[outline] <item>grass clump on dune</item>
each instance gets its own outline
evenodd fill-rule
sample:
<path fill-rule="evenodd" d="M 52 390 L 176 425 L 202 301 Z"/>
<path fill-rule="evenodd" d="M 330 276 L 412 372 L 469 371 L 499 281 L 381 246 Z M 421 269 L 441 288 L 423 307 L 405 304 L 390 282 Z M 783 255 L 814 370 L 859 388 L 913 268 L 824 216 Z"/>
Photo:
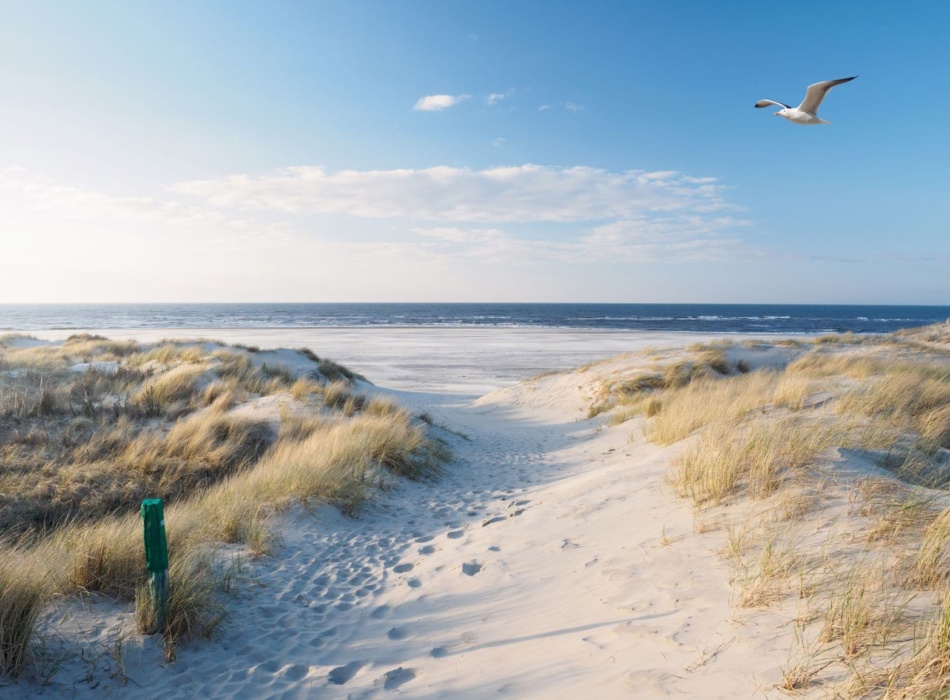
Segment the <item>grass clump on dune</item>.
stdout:
<path fill-rule="evenodd" d="M 672 465 L 669 481 L 677 495 L 690 499 L 703 515 L 727 526 L 730 537 L 724 549 L 733 567 L 736 606 L 768 607 L 796 597 L 802 610 L 795 622 L 795 646 L 778 687 L 805 691 L 822 684 L 837 697 L 946 697 L 950 691 L 950 494 L 950 362 L 940 353 L 895 337 L 843 336 L 821 337 L 810 347 L 802 342 L 790 347 L 777 367 L 725 374 L 709 360 L 707 373 L 686 372 L 684 360 L 653 373 L 655 385 L 645 386 L 634 376 L 631 393 L 641 416 L 648 396 L 654 413 L 643 425 L 646 437 L 663 445 L 689 439 Z M 598 400 L 625 410 L 622 385 L 616 381 Z M 745 344 L 750 352 L 762 352 L 761 343 Z M 932 343 L 946 338 L 943 328 Z"/>
<path fill-rule="evenodd" d="M 172 582 L 169 616 L 163 633 L 169 658 L 180 640 L 209 634 L 221 620 L 220 591 L 229 578 L 214 553 L 217 542 L 244 543 L 252 553 L 265 553 L 275 540 L 269 524 L 275 514 L 293 504 L 330 503 L 352 514 L 377 490 L 400 476 L 415 479 L 434 478 L 448 454 L 441 442 L 428 438 L 427 426 L 390 401 L 354 394 L 346 378 L 356 376 L 337 365 L 320 365 L 341 379 L 330 383 L 320 372 L 309 377 L 296 376 L 289 367 L 253 362 L 246 351 L 233 351 L 213 343 L 166 342 L 150 347 L 91 336 L 75 336 L 60 345 L 27 345 L 19 338 L 0 341 L 0 502 L 0 526 L 20 542 L 0 544 L 0 675 L 16 676 L 23 673 L 36 623 L 52 596 L 94 591 L 121 600 L 139 599 L 138 624 L 145 630 L 152 614 L 141 594 L 145 574 L 139 505 L 143 497 L 164 497 Z M 243 401 L 281 392 L 296 408 L 282 412 L 276 423 L 245 418 L 231 410 Z"/>
<path fill-rule="evenodd" d="M 642 373 L 604 384 L 589 407 L 588 419 L 619 406 L 622 410 L 609 422 L 616 424 L 644 412 L 654 416 L 659 404 L 649 398 L 668 389 L 687 387 L 695 382 L 728 375 L 735 371 L 745 371 L 745 368 L 733 368 L 723 348 L 729 347 L 729 343 L 716 346 L 698 345 L 690 347 L 693 352 L 691 356 L 654 371 Z"/>
<path fill-rule="evenodd" d="M 731 424 L 762 408 L 768 404 L 777 384 L 777 376 L 774 372 L 762 371 L 726 378 L 699 381 L 662 393 L 662 408 L 649 425 L 647 434 L 650 439 L 661 444 L 671 444 L 686 437 L 699 428 L 718 421 L 724 421 Z"/>
<path fill-rule="evenodd" d="M 838 425 L 825 425 L 792 417 L 772 421 L 759 421 L 737 430 L 719 422 L 702 433 L 697 441 L 688 447 L 680 460 L 671 480 L 680 495 L 689 496 L 698 506 L 710 501 L 718 502 L 739 492 L 745 492 L 754 497 L 764 497 L 775 492 L 783 479 L 812 462 L 828 447 L 848 444 L 854 439 Z"/>
<path fill-rule="evenodd" d="M 128 419 L 102 424 L 87 420 L 71 421 L 59 432 L 40 432 L 35 428 L 13 445 L 9 442 L 0 449 L 5 468 L 0 472 L 0 524 L 6 532 L 45 530 L 71 520 L 94 520 L 122 508 L 133 509 L 142 498 L 157 496 L 173 501 L 214 483 L 254 463 L 274 439 L 266 423 L 237 419 L 223 413 L 207 412 L 184 418 L 166 431 L 136 424 Z"/>
<path fill-rule="evenodd" d="M 0 676 L 18 677 L 25 669 L 31 641 L 39 618 L 54 593 L 48 583 L 45 567 L 34 557 L 27 555 L 15 548 L 5 547 L 0 558 Z"/>
<path fill-rule="evenodd" d="M 140 344 L 132 340 L 124 341 L 111 340 L 102 336 L 82 333 L 69 336 L 61 346 L 64 353 L 71 357 L 75 357 L 84 361 L 95 360 L 113 360 L 130 356 L 140 351 Z"/>

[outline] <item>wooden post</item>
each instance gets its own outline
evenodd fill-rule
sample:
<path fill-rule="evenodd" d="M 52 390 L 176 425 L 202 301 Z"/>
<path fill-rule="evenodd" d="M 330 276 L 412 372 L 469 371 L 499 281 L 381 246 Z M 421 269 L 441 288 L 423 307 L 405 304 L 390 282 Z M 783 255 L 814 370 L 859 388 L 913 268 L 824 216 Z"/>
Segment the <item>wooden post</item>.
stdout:
<path fill-rule="evenodd" d="M 168 557 L 163 510 L 163 503 L 160 498 L 144 499 L 140 508 L 143 520 L 146 567 L 149 573 L 149 584 L 152 608 L 155 613 L 154 627 L 148 633 L 153 634 L 164 629 L 165 624 L 169 585 L 168 568 Z"/>

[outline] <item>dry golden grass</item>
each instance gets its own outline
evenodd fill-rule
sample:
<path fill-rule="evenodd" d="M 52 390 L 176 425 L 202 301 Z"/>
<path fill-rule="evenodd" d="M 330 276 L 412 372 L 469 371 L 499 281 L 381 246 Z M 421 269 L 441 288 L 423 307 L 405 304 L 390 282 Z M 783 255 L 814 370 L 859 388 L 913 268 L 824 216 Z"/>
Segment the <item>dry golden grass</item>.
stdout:
<path fill-rule="evenodd" d="M 947 547 L 950 542 L 950 508 L 946 508 L 935 518 L 927 529 L 921 542 L 911 573 L 911 579 L 915 586 L 925 588 L 934 588 L 950 576 L 950 552 Z"/>
<path fill-rule="evenodd" d="M 46 346 L 36 346 L 34 347 L 4 347 L 3 354 L 2 368 L 12 370 L 32 370 L 45 373 L 62 372 L 69 368 L 68 358 L 59 349 Z"/>
<path fill-rule="evenodd" d="M 0 562 L 0 676 L 18 677 L 25 669 L 27 657 L 38 619 L 52 596 L 53 590 L 48 584 L 47 565 L 15 548 L 4 546 Z"/>
<path fill-rule="evenodd" d="M 942 592 L 938 599 L 933 616 L 924 625 L 919 625 L 915 639 L 916 647 L 912 656 L 889 667 L 874 668 L 869 672 L 857 675 L 843 688 L 848 697 L 879 697 L 906 700 L 915 700 L 925 698 L 946 698 L 950 693 L 950 588 Z"/>
<path fill-rule="evenodd" d="M 401 415 L 408 417 L 404 409 L 391 400 L 377 396 L 368 400 L 363 407 L 363 412 L 368 416 L 376 416 L 381 417 Z"/>
<path fill-rule="evenodd" d="M 820 377 L 843 376 L 855 379 L 864 379 L 884 372 L 889 363 L 880 357 L 865 355 L 856 355 L 849 353 L 832 353 L 816 350 L 792 362 L 787 369 L 787 374 L 800 374 L 811 377 Z"/>
<path fill-rule="evenodd" d="M 135 367 L 153 363 L 169 367 L 180 364 L 195 363 L 201 362 L 205 358 L 206 353 L 202 345 L 190 341 L 186 342 L 176 342 L 166 341 L 145 350 L 140 350 L 129 358 L 129 364 Z"/>
<path fill-rule="evenodd" d="M 781 371 L 757 370 L 736 377 L 714 370 L 715 358 L 707 358 L 707 373 L 694 373 L 683 361 L 656 371 L 663 383 L 646 394 L 656 407 L 646 412 L 642 395 L 630 403 L 638 415 L 648 414 L 646 436 L 665 445 L 693 436 L 673 465 L 669 480 L 677 494 L 691 499 L 706 519 L 715 517 L 725 524 L 728 539 L 720 554 L 733 563 L 736 606 L 758 607 L 797 596 L 808 612 L 795 629 L 801 652 L 790 656 L 780 687 L 792 691 L 837 681 L 836 697 L 950 697 L 950 593 L 950 515 L 945 492 L 950 481 L 950 365 L 941 354 L 898 338 L 847 335 L 823 338 Z M 892 476 L 857 479 L 871 462 L 890 471 Z M 850 502 L 837 479 L 856 479 Z M 938 590 L 936 608 L 922 589 Z M 933 624 L 920 625 L 930 609 L 935 609 Z"/>
<path fill-rule="evenodd" d="M 838 641 L 845 656 L 851 658 L 861 654 L 867 647 L 885 645 L 901 630 L 906 601 L 887 581 L 879 563 L 860 562 L 836 582 L 823 616 L 822 627 L 819 638 L 824 643 Z"/>
<path fill-rule="evenodd" d="M 904 417 L 919 418 L 950 406 L 950 367 L 921 362 L 899 362 L 887 367 L 880 378 L 866 383 L 843 396 L 838 409 L 843 412 L 855 412 L 870 416 L 877 415 L 887 417 L 902 425 Z"/>
<path fill-rule="evenodd" d="M 815 383 L 807 378 L 793 375 L 783 374 L 779 379 L 775 387 L 772 397 L 772 403 L 774 407 L 785 407 L 792 411 L 802 410 L 805 406 L 806 399 L 815 392 Z"/>
<path fill-rule="evenodd" d="M 347 421 L 308 426 L 308 432 L 298 428 L 266 454 L 256 466 L 166 509 L 166 525 L 175 595 L 166 633 L 172 641 L 208 633 L 220 618 L 213 591 L 217 579 L 209 558 L 200 555 L 213 542 L 249 542 L 253 550 L 262 551 L 269 536 L 264 527 L 270 513 L 294 503 L 327 502 L 350 514 L 359 508 L 374 488 L 387 485 L 396 475 L 419 479 L 435 477 L 448 453 L 428 442 L 424 430 L 403 412 L 380 416 L 362 416 Z M 63 525 L 21 556 L 29 571 L 43 571 L 40 579 L 66 594 L 79 590 L 103 592 L 129 600 L 142 585 L 144 574 L 141 522 L 135 513 L 122 517 L 104 518 L 92 524 Z M 148 619 L 148 610 L 141 611 L 142 619 Z"/>
<path fill-rule="evenodd" d="M 66 423 L 65 427 L 39 435 L 36 427 L 16 444 L 9 443 L 0 449 L 4 461 L 0 474 L 0 524 L 6 532 L 49 529 L 69 520 L 92 520 L 121 509 L 135 509 L 142 498 L 156 496 L 172 501 L 226 478 L 256 461 L 273 439 L 267 424 L 236 419 L 221 411 L 208 411 L 190 416 L 176 423 L 168 430 L 140 425 L 124 417 L 111 424 L 79 418 Z"/>
<path fill-rule="evenodd" d="M 208 374 L 208 369 L 200 365 L 182 365 L 165 372 L 147 381 L 138 392 L 129 397 L 129 402 L 138 407 L 147 416 L 164 416 L 174 419 L 192 409 L 188 404 L 200 391 Z"/>
<path fill-rule="evenodd" d="M 734 424 L 753 412 L 760 411 L 769 404 L 778 378 L 773 372 L 761 371 L 717 380 L 702 380 L 662 394 L 662 408 L 647 428 L 647 436 L 653 441 L 664 445 L 671 444 L 687 437 L 699 428 L 718 421 Z"/>
<path fill-rule="evenodd" d="M 83 334 L 75 334 L 68 337 L 61 345 L 62 352 L 71 357 L 84 361 L 96 360 L 100 361 L 115 360 L 127 357 L 140 351 L 140 345 L 134 341 L 121 341 L 111 340 L 102 336 Z"/>
<path fill-rule="evenodd" d="M 73 337 L 61 346 L 4 347 L 0 377 L 0 509 L 0 525 L 6 533 L 20 533 L 20 545 L 0 544 L 0 674 L 21 674 L 35 620 L 52 595 L 94 590 L 129 601 L 144 581 L 144 556 L 138 507 L 143 497 L 163 496 L 173 584 L 165 647 L 171 655 L 178 640 L 210 633 L 222 615 L 217 590 L 223 578 L 215 569 L 212 549 L 215 542 L 243 542 L 251 552 L 264 553 L 274 540 L 268 525 L 274 513 L 294 503 L 330 503 L 352 513 L 377 489 L 399 476 L 418 479 L 433 478 L 449 455 L 442 443 L 428 439 L 425 426 L 391 401 L 352 394 L 345 380 L 323 385 L 320 375 L 296 379 L 287 368 L 254 364 L 246 353 L 219 348 L 209 356 L 201 344 L 168 342 L 149 349 L 92 336 Z M 285 412 L 276 435 L 268 424 L 234 417 L 228 410 L 242 399 L 278 391 L 302 398 L 319 398 L 310 415 Z M 78 373 L 68 370 L 80 358 L 119 363 Z M 323 368 L 344 378 L 350 374 L 332 363 Z M 138 612 L 140 622 L 146 623 L 150 613 L 143 601 Z"/>
<path fill-rule="evenodd" d="M 699 382 L 721 378 L 735 372 L 746 373 L 750 368 L 742 359 L 733 368 L 724 349 L 732 347 L 730 339 L 706 344 L 695 344 L 690 347 L 690 356 L 648 372 L 642 372 L 614 381 L 602 383 L 588 407 L 588 419 L 619 406 L 623 407 L 626 419 L 611 420 L 611 424 L 617 424 L 644 411 L 652 416 L 658 413 L 661 405 L 657 397 L 660 393 L 667 395 L 669 389 L 688 387 Z M 597 366 L 594 362 L 590 367 Z"/>
<path fill-rule="evenodd" d="M 190 550 L 185 555 L 173 557 L 169 563 L 169 592 L 165 614 L 165 626 L 161 631 L 164 639 L 166 658 L 173 661 L 179 641 L 201 637 L 210 638 L 228 612 L 221 600 L 221 594 L 227 585 L 228 573 L 220 571 L 213 553 L 199 550 Z M 156 613 L 147 583 L 143 582 L 136 587 L 136 626 L 140 632 L 149 633 L 157 629 Z"/>
<path fill-rule="evenodd" d="M 868 541 L 882 541 L 887 544 L 895 544 L 904 539 L 911 539 L 917 543 L 922 542 L 925 532 L 939 515 L 933 496 L 921 494 L 902 488 L 898 493 L 892 495 L 888 494 L 877 497 L 871 496 L 866 502 L 865 514 L 877 516 L 867 533 Z"/>
<path fill-rule="evenodd" d="M 737 593 L 734 602 L 739 607 L 759 607 L 766 606 L 785 596 L 791 578 L 799 569 L 799 557 L 792 544 L 779 538 L 777 533 L 772 531 L 761 546 L 757 548 L 757 554 L 753 557 L 748 557 L 741 551 L 735 558 L 736 575 L 734 582 L 737 587 Z"/>
<path fill-rule="evenodd" d="M 300 377 L 291 385 L 290 390 L 291 396 L 298 401 L 305 401 L 315 396 L 322 395 L 324 390 L 324 385 L 307 377 Z"/>

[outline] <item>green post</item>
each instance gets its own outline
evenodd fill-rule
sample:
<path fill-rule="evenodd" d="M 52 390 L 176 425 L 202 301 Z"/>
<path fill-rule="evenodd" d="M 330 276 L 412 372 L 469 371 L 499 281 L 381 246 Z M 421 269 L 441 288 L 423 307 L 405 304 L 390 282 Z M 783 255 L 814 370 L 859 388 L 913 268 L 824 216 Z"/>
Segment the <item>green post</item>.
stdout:
<path fill-rule="evenodd" d="M 155 627 L 148 633 L 154 633 L 163 629 L 165 624 L 169 584 L 168 569 L 168 558 L 163 509 L 163 503 L 160 498 L 144 499 L 141 506 L 141 514 L 143 519 L 146 566 L 149 573 L 149 583 L 152 606 L 155 613 Z"/>

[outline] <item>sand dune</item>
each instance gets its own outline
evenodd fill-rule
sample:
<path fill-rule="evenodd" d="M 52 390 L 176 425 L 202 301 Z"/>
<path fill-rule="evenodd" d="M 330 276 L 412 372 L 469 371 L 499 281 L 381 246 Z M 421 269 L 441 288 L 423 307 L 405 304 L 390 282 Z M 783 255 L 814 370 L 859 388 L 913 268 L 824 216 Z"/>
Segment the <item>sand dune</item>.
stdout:
<path fill-rule="evenodd" d="M 787 657 L 791 632 L 777 617 L 739 625 L 730 603 L 729 570 L 715 555 L 723 533 L 694 535 L 691 511 L 665 485 L 669 461 L 678 449 L 647 444 L 635 422 L 613 431 L 586 417 L 588 402 L 604 377 L 647 360 L 632 354 L 582 371 L 549 375 L 494 392 L 474 401 L 447 394 L 377 391 L 387 393 L 454 432 L 442 431 L 458 459 L 438 483 L 400 483 L 356 519 L 345 518 L 330 507 L 288 513 L 280 526 L 284 545 L 273 556 L 248 562 L 239 577 L 230 615 L 216 640 L 189 644 L 174 664 L 166 664 L 155 640 L 126 633 L 120 667 L 112 648 L 117 623 L 132 631 L 131 614 L 95 601 L 65 605 L 65 613 L 103 650 L 101 663 L 90 672 L 87 661 L 69 659 L 51 688 L 80 696 L 108 693 L 241 698 L 278 697 L 386 697 L 391 693 L 420 698 L 547 697 L 750 697 L 776 685 Z"/>
<path fill-rule="evenodd" d="M 396 482 L 352 519 L 327 506 L 289 511 L 276 523 L 283 543 L 271 556 L 247 560 L 234 580 L 230 615 L 211 641 L 193 641 L 168 665 L 156 640 L 135 635 L 131 611 L 95 597 L 61 603 L 46 658 L 60 659 L 47 690 L 25 682 L 2 690 L 14 698 L 43 692 L 76 696 L 157 696 L 329 698 L 640 697 L 740 698 L 785 696 L 780 685 L 797 685 L 799 697 L 819 696 L 850 681 L 858 662 L 876 697 L 892 681 L 896 697 L 914 697 L 914 683 L 943 683 L 940 676 L 914 680 L 922 666 L 908 654 L 924 642 L 940 589 L 928 582 L 918 592 L 905 573 L 922 538 L 943 522 L 947 492 L 912 483 L 919 471 L 898 479 L 873 452 L 877 444 L 901 447 L 913 426 L 892 411 L 874 419 L 869 401 L 918 401 L 900 410 L 929 418 L 928 431 L 944 413 L 919 413 L 945 400 L 945 339 L 911 336 L 879 339 L 831 338 L 814 345 L 750 343 L 632 353 L 500 387 L 476 399 L 463 391 L 415 391 L 362 384 L 362 391 L 389 396 L 427 419 L 450 446 L 456 458 L 438 482 Z M 806 470 L 776 472 L 772 486 L 750 499 L 736 489 L 696 510 L 676 493 L 676 462 L 686 451 L 705 444 L 703 435 L 648 440 L 642 414 L 620 423 L 623 405 L 610 412 L 603 390 L 674 367 L 688 353 L 705 358 L 708 381 L 679 386 L 700 391 L 747 387 L 714 411 L 735 410 L 751 395 L 753 411 L 718 424 L 724 441 L 740 440 L 752 430 L 798 425 L 795 439 L 816 437 Z M 886 390 L 933 377 L 926 401 Z M 854 639 L 847 640 L 842 607 L 862 596 Z M 663 393 L 663 416 L 676 423 L 676 393 Z M 873 680 L 878 669 L 908 659 L 889 680 Z M 254 411 L 280 411 L 280 401 L 260 401 Z M 221 547 L 222 558 L 244 554 L 239 547 Z M 823 443 L 823 425 L 840 431 Z M 854 587 L 858 571 L 873 587 Z M 930 453 L 938 470 L 945 447 Z M 724 361 L 731 380 L 711 368 Z M 78 641 L 86 647 L 82 657 L 70 654 Z M 844 696 L 863 696 L 858 684 Z"/>

